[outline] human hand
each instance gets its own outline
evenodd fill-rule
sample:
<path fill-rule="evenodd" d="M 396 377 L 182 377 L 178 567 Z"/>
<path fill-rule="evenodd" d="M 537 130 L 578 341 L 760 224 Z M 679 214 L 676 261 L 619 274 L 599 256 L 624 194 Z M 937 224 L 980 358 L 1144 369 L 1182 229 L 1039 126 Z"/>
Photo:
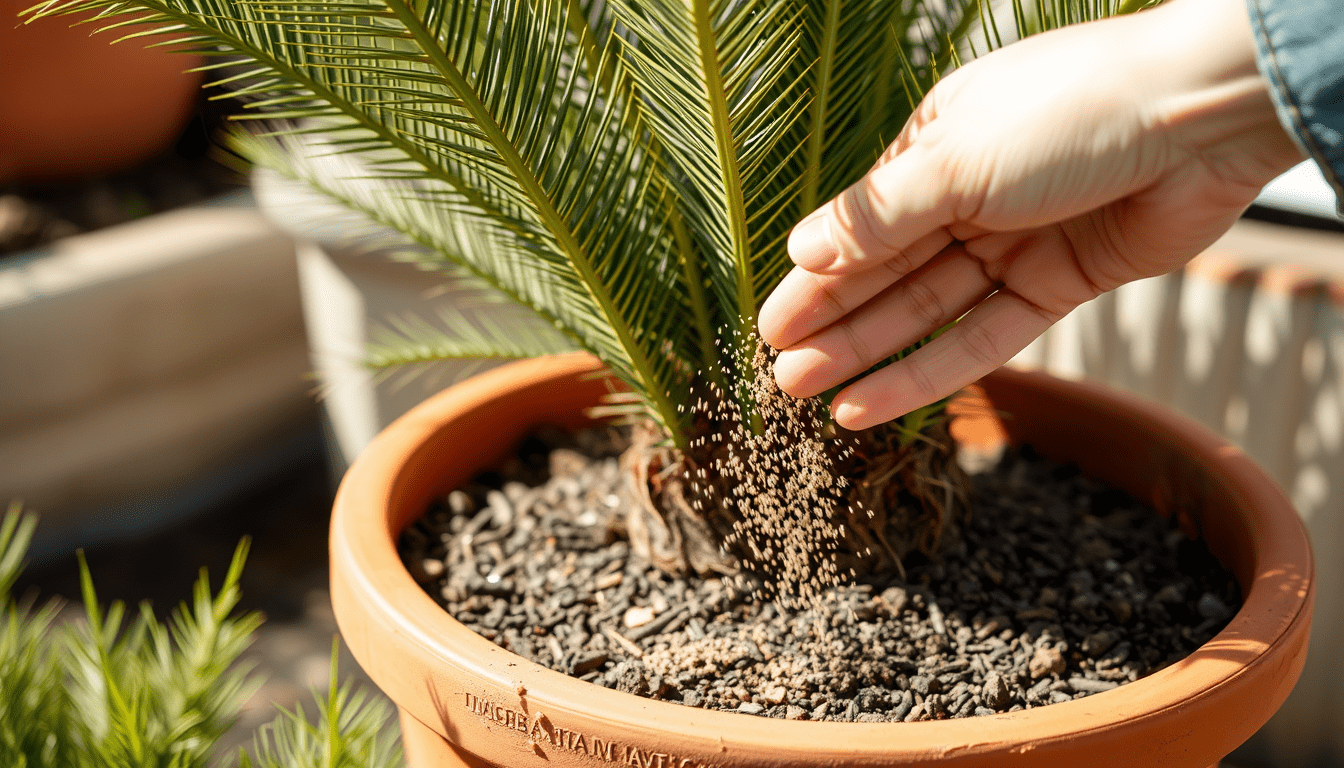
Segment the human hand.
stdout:
<path fill-rule="evenodd" d="M 1012 44 L 956 69 L 931 90 L 896 140 L 866 177 L 795 226 L 787 247 L 796 265 L 766 301 L 758 318 L 761 337 L 780 351 L 774 370 L 780 388 L 798 397 L 812 396 L 842 383 L 960 317 L 959 323 L 922 349 L 846 387 L 832 402 L 834 418 L 844 428 L 864 429 L 945 397 L 1004 363 L 1076 306 L 1126 282 L 1176 270 L 1224 233 L 1269 180 L 1302 158 L 1278 122 L 1255 61 L 1252 34 L 1242 0 L 1176 0 L 1150 11 L 1049 32 Z"/>

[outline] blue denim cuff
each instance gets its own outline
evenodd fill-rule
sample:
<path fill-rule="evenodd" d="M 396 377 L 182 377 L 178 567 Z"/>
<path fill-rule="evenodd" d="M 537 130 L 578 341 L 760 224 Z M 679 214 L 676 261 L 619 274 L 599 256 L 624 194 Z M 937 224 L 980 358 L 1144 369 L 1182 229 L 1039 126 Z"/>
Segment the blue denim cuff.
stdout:
<path fill-rule="evenodd" d="M 1246 0 L 1257 49 L 1257 64 L 1270 86 L 1270 93 L 1281 123 L 1308 156 L 1318 164 L 1335 193 L 1337 205 L 1344 213 L 1344 53 L 1344 3 L 1339 0 Z"/>

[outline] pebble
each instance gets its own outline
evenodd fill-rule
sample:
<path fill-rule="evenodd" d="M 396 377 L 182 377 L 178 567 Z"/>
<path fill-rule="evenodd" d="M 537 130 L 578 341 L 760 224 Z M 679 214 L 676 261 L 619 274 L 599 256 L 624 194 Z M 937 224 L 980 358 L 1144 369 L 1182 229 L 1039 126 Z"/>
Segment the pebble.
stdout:
<path fill-rule="evenodd" d="M 655 615 L 652 607 L 632 607 L 625 611 L 623 618 L 623 624 L 628 628 L 636 628 L 647 624 L 653 621 Z"/>
<path fill-rule="evenodd" d="M 1068 681 L 1069 685 L 1075 692 L 1084 693 L 1097 693 L 1107 691 L 1118 687 L 1119 682 L 1093 679 L 1082 677 L 1071 677 Z"/>
<path fill-rule="evenodd" d="M 991 671 L 985 678 L 982 688 L 982 697 L 985 704 L 994 710 L 1000 710 L 1009 702 L 1010 698 L 1008 687 L 1002 676 L 996 671 Z"/>
<path fill-rule="evenodd" d="M 1082 641 L 1081 650 L 1090 657 L 1095 658 L 1102 656 L 1120 639 L 1114 631 L 1104 630 L 1089 635 Z"/>
<path fill-rule="evenodd" d="M 1211 620 L 1225 620 L 1230 617 L 1231 612 L 1227 607 L 1216 595 L 1206 592 L 1201 595 L 1197 603 L 1197 611 L 1203 618 Z"/>
<path fill-rule="evenodd" d="M 1032 679 L 1038 679 L 1048 675 L 1056 675 L 1062 673 L 1065 668 L 1065 661 L 1060 651 L 1051 646 L 1045 646 L 1037 649 L 1028 663 L 1028 669 Z"/>

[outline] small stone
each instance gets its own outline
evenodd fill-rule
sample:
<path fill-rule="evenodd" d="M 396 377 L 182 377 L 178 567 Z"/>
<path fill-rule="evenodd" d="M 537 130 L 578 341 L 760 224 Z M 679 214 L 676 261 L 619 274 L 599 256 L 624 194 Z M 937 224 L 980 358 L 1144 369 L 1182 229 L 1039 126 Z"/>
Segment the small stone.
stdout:
<path fill-rule="evenodd" d="M 914 706 L 914 698 L 911 691 L 906 690 L 901 692 L 899 700 L 896 706 L 892 712 L 892 719 L 896 721 L 902 720 L 907 716 Z"/>
<path fill-rule="evenodd" d="M 654 610 L 650 607 L 636 606 L 626 610 L 623 617 L 623 624 L 628 628 L 634 628 L 642 626 L 651 622 L 655 616 Z"/>
<path fill-rule="evenodd" d="M 1161 603 L 1178 603 L 1183 599 L 1182 592 L 1179 586 L 1172 584 L 1168 584 L 1159 589 L 1157 593 L 1153 595 L 1153 601 Z"/>
<path fill-rule="evenodd" d="M 914 675 L 909 680 L 910 691 L 926 696 L 940 689 L 937 680 L 923 675 Z"/>
<path fill-rule="evenodd" d="M 795 705 L 790 705 L 786 707 L 785 716 L 785 720 L 800 720 L 805 719 L 807 713 L 803 708 Z"/>
<path fill-rule="evenodd" d="M 1133 617 L 1133 607 L 1128 601 L 1120 598 L 1116 598 L 1105 601 L 1105 606 L 1118 624 L 1125 624 Z"/>
<path fill-rule="evenodd" d="M 1115 633 L 1107 630 L 1102 630 L 1089 635 L 1082 641 L 1081 650 L 1091 658 L 1096 658 L 1106 653 L 1119 639 Z"/>
<path fill-rule="evenodd" d="M 825 717 L 829 710 L 829 702 L 823 702 L 812 710 L 810 719 L 815 720 L 820 720 Z"/>
<path fill-rule="evenodd" d="M 771 705 L 779 705 L 786 701 L 788 694 L 787 689 L 783 686 L 776 686 L 767 690 L 760 699 Z"/>
<path fill-rule="evenodd" d="M 1223 602 L 1215 595 L 1209 592 L 1205 592 L 1199 597 L 1196 608 L 1199 614 L 1207 620 L 1220 621 L 1229 617 L 1232 613 Z"/>
<path fill-rule="evenodd" d="M 1000 674 L 991 671 L 986 677 L 982 689 L 982 698 L 985 704 L 995 710 L 1001 710 L 1009 701 L 1010 695 L 1007 685 Z"/>
<path fill-rule="evenodd" d="M 682 698 L 682 702 L 685 706 L 696 707 L 700 707 L 703 703 L 704 697 L 698 690 L 692 689 L 683 692 Z"/>
<path fill-rule="evenodd" d="M 897 615 L 904 609 L 909 600 L 909 596 L 906 590 L 900 587 L 893 586 L 886 589 L 881 593 L 880 598 L 892 615 Z"/>
<path fill-rule="evenodd" d="M 573 663 L 571 674 L 576 676 L 585 674 L 596 669 L 606 662 L 609 657 L 607 653 L 603 652 L 595 652 L 576 658 Z"/>
<path fill-rule="evenodd" d="M 632 664 L 622 663 L 623 668 L 617 674 L 616 686 L 618 690 L 639 695 L 645 695 L 649 690 L 648 681 L 644 674 Z"/>
<path fill-rule="evenodd" d="M 1117 687 L 1118 683 L 1114 681 L 1101 680 L 1082 677 L 1073 677 L 1068 680 L 1069 685 L 1075 692 L 1084 693 L 1098 693 L 1113 689 Z"/>
<path fill-rule="evenodd" d="M 762 705 L 751 702 L 743 702 L 737 707 L 737 711 L 744 714 L 756 715 L 761 713 L 766 709 Z"/>
<path fill-rule="evenodd" d="M 447 496 L 447 503 L 450 510 L 457 515 L 464 515 L 475 511 L 476 505 L 468 494 L 460 490 L 454 490 Z"/>
<path fill-rule="evenodd" d="M 433 558 L 425 558 L 422 562 L 421 567 L 424 574 L 430 579 L 436 579 L 444 573 L 445 567 L 443 561 Z"/>
<path fill-rule="evenodd" d="M 1061 653 L 1052 646 L 1044 646 L 1037 649 L 1028 663 L 1028 671 L 1033 679 L 1039 679 L 1048 675 L 1063 673 L 1065 666 L 1065 661 Z"/>
<path fill-rule="evenodd" d="M 487 493 L 487 504 L 490 508 L 492 513 L 492 520 L 495 526 L 500 527 L 507 526 L 512 522 L 514 514 L 514 505 L 502 491 L 493 490 Z"/>
<path fill-rule="evenodd" d="M 594 590 L 600 591 L 619 586 L 623 580 L 623 574 L 618 571 L 601 576 L 594 580 L 593 585 Z"/>

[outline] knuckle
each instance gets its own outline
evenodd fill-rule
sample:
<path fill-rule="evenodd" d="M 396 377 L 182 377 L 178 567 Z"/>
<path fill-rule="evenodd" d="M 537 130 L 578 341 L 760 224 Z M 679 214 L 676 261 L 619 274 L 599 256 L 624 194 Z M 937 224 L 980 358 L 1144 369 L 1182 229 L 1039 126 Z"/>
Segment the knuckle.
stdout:
<path fill-rule="evenodd" d="M 894 253 L 883 265 L 898 279 L 902 278 L 914 271 L 918 265 L 915 261 L 913 256 L 908 249 L 898 249 Z"/>
<path fill-rule="evenodd" d="M 961 340 L 961 345 L 966 355 L 974 362 L 983 367 L 996 367 L 1001 363 L 999 342 L 993 335 L 981 325 L 969 325 L 964 327 Z"/>
<path fill-rule="evenodd" d="M 809 274 L 808 276 L 817 295 L 824 300 L 830 309 L 827 315 L 843 316 L 847 311 L 842 298 L 835 290 L 835 284 L 831 281 Z"/>
<path fill-rule="evenodd" d="M 842 332 L 846 343 L 858 364 L 865 367 L 874 362 L 870 348 L 850 324 L 844 322 L 838 326 Z"/>
<path fill-rule="evenodd" d="M 853 188 L 853 194 L 846 195 L 846 217 L 855 242 L 856 250 L 862 252 L 875 245 L 881 245 L 884 241 L 883 232 L 885 228 L 876 211 L 875 197 L 881 194 L 876 188 L 870 175 Z"/>
<path fill-rule="evenodd" d="M 935 328 L 942 325 L 945 315 L 945 311 L 943 303 L 935 291 L 921 283 L 915 282 L 908 285 L 904 290 L 904 298 L 912 315 L 926 328 Z"/>
<path fill-rule="evenodd" d="M 918 355 L 914 355 L 898 363 L 906 367 L 905 372 L 914 395 L 922 402 L 932 402 L 938 399 L 940 395 L 932 377 L 925 364 L 924 358 Z"/>

